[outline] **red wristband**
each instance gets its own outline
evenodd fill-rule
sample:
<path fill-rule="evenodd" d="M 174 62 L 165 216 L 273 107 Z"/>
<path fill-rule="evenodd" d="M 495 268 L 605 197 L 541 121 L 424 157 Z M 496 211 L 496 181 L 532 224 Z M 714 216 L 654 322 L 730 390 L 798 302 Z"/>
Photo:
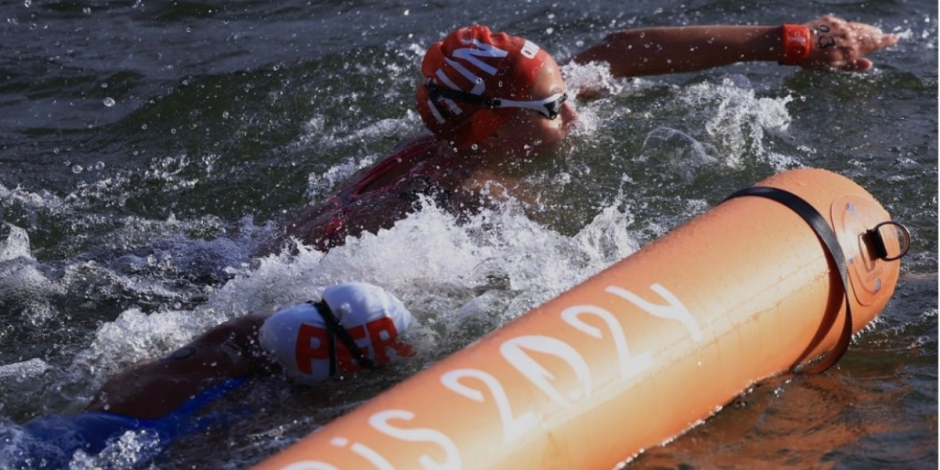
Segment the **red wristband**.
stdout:
<path fill-rule="evenodd" d="M 782 27 L 782 42 L 784 54 L 784 59 L 779 63 L 789 65 L 797 65 L 809 56 L 811 48 L 811 35 L 808 27 L 804 25 L 784 24 Z"/>

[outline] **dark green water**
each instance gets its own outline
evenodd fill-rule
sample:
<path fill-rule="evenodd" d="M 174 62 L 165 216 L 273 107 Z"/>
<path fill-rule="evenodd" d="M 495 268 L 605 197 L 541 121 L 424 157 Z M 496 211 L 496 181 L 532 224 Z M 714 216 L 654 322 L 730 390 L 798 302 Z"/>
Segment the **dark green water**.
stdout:
<path fill-rule="evenodd" d="M 914 236 L 894 298 L 875 324 L 858 338 L 837 369 L 821 377 L 783 377 L 764 383 L 682 437 L 644 453 L 626 468 L 826 468 L 881 469 L 937 468 L 937 5 L 930 0 L 851 2 L 636 1 L 423 3 L 410 1 L 52 2 L 0 2 L 0 461 L 16 449 L 17 424 L 37 415 L 76 412 L 106 377 L 138 361 L 165 353 L 222 319 L 314 297 L 325 286 L 350 279 L 383 284 L 405 301 L 421 321 L 420 358 L 376 375 L 304 390 L 274 380 L 254 386 L 240 399 L 261 413 L 236 427 L 186 439 L 153 464 L 153 468 L 244 468 L 279 450 L 337 415 L 601 270 L 745 186 L 789 168 L 821 167 L 843 174 L 869 190 Z M 585 125 L 558 158 L 532 162 L 524 170 L 543 187 L 546 206 L 537 223 L 509 209 L 459 226 L 447 215 L 430 207 L 386 231 L 329 253 L 252 257 L 286 215 L 323 195 L 356 170 L 380 158 L 421 125 L 411 103 L 424 48 L 456 27 L 475 22 L 528 37 L 562 58 L 618 28 L 683 24 L 804 22 L 823 12 L 874 24 L 903 36 L 900 44 L 873 57 L 877 69 L 862 75 L 811 73 L 770 64 L 739 65 L 701 73 L 612 82 L 614 93 L 598 101 L 577 103 Z M 131 468 L 138 458 L 131 446 L 116 446 L 97 459 L 74 460 L 74 468 Z M 570 69 L 571 81 L 611 80 L 586 69 Z"/>

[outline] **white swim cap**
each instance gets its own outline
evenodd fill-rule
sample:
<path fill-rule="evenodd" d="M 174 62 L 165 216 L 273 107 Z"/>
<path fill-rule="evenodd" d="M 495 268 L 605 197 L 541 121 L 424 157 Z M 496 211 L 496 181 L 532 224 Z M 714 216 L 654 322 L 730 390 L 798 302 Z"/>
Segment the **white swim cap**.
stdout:
<path fill-rule="evenodd" d="M 409 346 L 398 341 L 398 336 L 408 330 L 414 320 L 402 302 L 381 288 L 370 284 L 354 282 L 329 287 L 321 294 L 340 324 L 346 330 L 365 356 L 377 364 L 384 364 L 400 356 L 409 356 L 414 354 Z M 330 353 L 326 325 L 316 307 L 310 303 L 303 303 L 278 311 L 266 320 L 259 332 L 259 343 L 281 366 L 289 376 L 302 383 L 315 383 L 325 380 L 330 374 Z M 339 339 L 335 339 L 338 373 L 350 372 L 360 368 Z"/>

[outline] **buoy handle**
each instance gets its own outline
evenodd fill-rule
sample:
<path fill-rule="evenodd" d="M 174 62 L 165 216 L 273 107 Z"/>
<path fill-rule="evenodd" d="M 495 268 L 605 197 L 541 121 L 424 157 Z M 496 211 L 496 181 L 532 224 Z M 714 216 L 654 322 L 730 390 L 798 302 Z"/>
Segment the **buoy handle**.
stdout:
<path fill-rule="evenodd" d="M 874 250 L 877 257 L 885 261 L 895 261 L 907 254 L 910 248 L 911 238 L 909 231 L 903 224 L 895 221 L 887 221 L 878 224 L 873 228 L 865 233 L 865 237 L 869 240 Z M 898 255 L 889 258 L 887 250 L 880 228 L 887 225 L 894 226 L 903 236 L 903 245 Z"/>

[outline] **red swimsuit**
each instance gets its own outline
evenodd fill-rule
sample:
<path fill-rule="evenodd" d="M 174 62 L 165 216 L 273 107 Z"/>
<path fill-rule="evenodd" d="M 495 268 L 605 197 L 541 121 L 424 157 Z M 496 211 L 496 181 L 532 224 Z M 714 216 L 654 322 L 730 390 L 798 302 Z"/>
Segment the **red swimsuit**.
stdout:
<path fill-rule="evenodd" d="M 329 218 L 323 229 L 323 235 L 320 239 L 313 241 L 316 247 L 322 251 L 326 251 L 335 246 L 343 244 L 349 232 L 349 227 L 346 220 L 353 204 L 361 204 L 368 203 L 369 198 L 384 196 L 403 180 L 421 179 L 419 162 L 423 159 L 437 142 L 432 139 L 424 139 L 407 146 L 379 162 L 358 178 L 345 186 L 335 195 L 320 204 L 331 207 L 317 218 L 322 219 L 328 212 Z M 412 169 L 404 173 L 402 177 L 379 187 L 364 191 L 372 182 L 402 165 Z M 407 197 L 410 193 L 401 195 Z"/>

